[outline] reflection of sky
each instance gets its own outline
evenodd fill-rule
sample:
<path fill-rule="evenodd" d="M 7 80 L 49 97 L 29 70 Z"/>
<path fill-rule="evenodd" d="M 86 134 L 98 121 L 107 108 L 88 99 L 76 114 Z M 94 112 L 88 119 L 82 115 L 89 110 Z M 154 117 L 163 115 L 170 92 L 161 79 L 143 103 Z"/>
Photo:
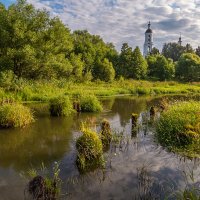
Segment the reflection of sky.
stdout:
<path fill-rule="evenodd" d="M 0 163 L 0 195 L 9 199 L 23 199 L 23 194 L 25 183 L 18 175 L 22 169 L 26 169 L 30 164 L 32 159 L 39 165 L 41 161 L 37 158 L 46 158 L 45 163 L 48 169 L 51 170 L 55 160 L 60 162 L 61 175 L 65 192 L 70 192 L 72 195 L 72 199 L 100 199 L 129 199 L 138 193 L 137 185 L 138 187 L 137 174 L 139 169 L 144 166 L 157 183 L 161 183 L 164 188 L 173 185 L 175 189 L 186 186 L 182 171 L 188 171 L 194 167 L 194 172 L 199 175 L 199 160 L 194 160 L 184 159 L 172 153 L 168 152 L 154 142 L 151 124 L 147 123 L 148 113 L 143 112 L 146 107 L 145 98 L 118 98 L 114 101 L 109 101 L 104 102 L 107 109 L 104 113 L 81 113 L 70 118 L 49 118 L 49 116 L 40 116 L 33 126 L 21 131 L 13 129 L 13 133 L 0 138 L 0 146 L 6 149 L 0 149 L 0 154 L 6 164 Z M 86 176 L 79 176 L 78 171 L 75 165 L 76 156 L 75 145 L 76 138 L 80 135 L 79 128 L 80 123 L 89 119 L 92 122 L 97 126 L 97 131 L 100 123 L 104 118 L 109 119 L 112 129 L 117 131 L 121 130 L 125 130 L 124 138 L 117 147 L 112 146 L 110 152 L 105 153 L 107 169 L 103 172 L 98 170 L 85 175 Z M 142 112 L 139 119 L 140 124 L 137 133 L 137 137 L 131 135 L 130 113 L 133 111 Z M 122 112 L 127 112 L 127 109 L 123 109 L 127 105 L 129 109 L 128 114 Z M 20 157 L 21 154 L 26 156 L 26 160 L 23 162 L 23 157 Z M 8 147 L 8 146 L 16 151 L 12 152 Z M 7 140 L 9 145 L 5 146 Z M 17 143 L 12 145 L 12 141 Z"/>

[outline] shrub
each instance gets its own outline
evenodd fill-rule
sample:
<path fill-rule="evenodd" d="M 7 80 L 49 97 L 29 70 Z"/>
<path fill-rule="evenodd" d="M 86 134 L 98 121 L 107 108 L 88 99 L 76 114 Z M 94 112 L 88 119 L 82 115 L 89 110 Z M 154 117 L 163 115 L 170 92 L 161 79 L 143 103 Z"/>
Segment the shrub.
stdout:
<path fill-rule="evenodd" d="M 30 109 L 29 108 L 18 103 L 14 103 L 10 104 L 8 103 L 4 103 L 0 108 L 0 126 L 4 128 L 15 127 L 23 127 L 30 123 L 34 121 L 33 115 Z"/>
<path fill-rule="evenodd" d="M 84 134 L 80 137 L 78 139 L 76 142 L 76 148 L 78 152 L 77 160 L 77 164 L 78 168 L 82 171 L 84 171 L 104 165 L 103 164 L 103 146 L 101 140 L 96 132 L 93 131 L 83 125 L 81 129 L 81 130 L 83 133 Z"/>
<path fill-rule="evenodd" d="M 198 102 L 191 101 L 189 102 L 183 102 L 175 104 L 168 108 L 168 110 L 164 111 L 161 116 L 158 122 L 157 121 L 156 131 L 156 135 L 158 139 L 158 141 L 162 144 L 166 146 L 170 149 L 181 150 L 182 148 L 187 150 L 188 152 L 188 148 L 192 147 L 192 149 L 195 149 L 194 146 L 198 147 L 199 145 L 200 133 L 200 119 L 199 115 L 200 111 L 200 103 Z M 197 147 L 195 151 L 199 151 Z M 195 145 L 198 144 L 197 146 Z"/>
<path fill-rule="evenodd" d="M 50 108 L 49 108 L 51 116 L 68 116 L 72 113 L 74 112 L 72 103 L 71 102 L 69 98 L 70 97 L 59 97 L 52 99 L 50 102 Z"/>
<path fill-rule="evenodd" d="M 88 96 L 82 96 L 80 100 L 81 107 L 81 111 L 84 112 L 99 112 L 103 110 L 102 106 L 100 102 L 97 98 L 96 96 L 90 95 Z"/>

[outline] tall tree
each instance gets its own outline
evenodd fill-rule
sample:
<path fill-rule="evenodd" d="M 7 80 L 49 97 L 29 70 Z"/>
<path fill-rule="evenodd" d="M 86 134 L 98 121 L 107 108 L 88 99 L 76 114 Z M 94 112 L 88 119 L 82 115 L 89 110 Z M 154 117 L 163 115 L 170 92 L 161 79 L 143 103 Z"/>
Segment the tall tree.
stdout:
<path fill-rule="evenodd" d="M 130 76 L 133 78 L 139 79 L 143 79 L 146 78 L 148 65 L 147 64 L 146 60 L 145 59 L 142 55 L 138 46 L 134 49 L 132 56 L 133 54 L 133 67 L 130 72 Z"/>
<path fill-rule="evenodd" d="M 121 52 L 119 58 L 118 67 L 116 71 L 118 76 L 122 76 L 126 78 L 130 78 L 130 71 L 132 67 L 133 69 L 133 57 L 132 53 L 133 55 L 132 49 L 133 48 L 129 47 L 128 43 L 123 43 L 121 50 Z"/>
<path fill-rule="evenodd" d="M 186 48 L 183 46 L 181 46 L 177 43 L 165 43 L 162 50 L 162 53 L 166 58 L 170 58 L 174 61 L 178 61 L 178 60 L 183 53 L 185 52 Z"/>
<path fill-rule="evenodd" d="M 186 53 L 182 55 L 179 60 L 176 67 L 176 75 L 180 80 L 187 81 L 200 81 L 200 57 L 198 55 L 190 53 Z"/>
<path fill-rule="evenodd" d="M 147 57 L 147 60 L 149 68 L 149 77 L 158 79 L 158 80 L 162 81 L 166 80 L 170 80 L 174 78 L 175 72 L 175 67 L 172 59 L 167 59 L 162 55 L 151 55 Z"/>

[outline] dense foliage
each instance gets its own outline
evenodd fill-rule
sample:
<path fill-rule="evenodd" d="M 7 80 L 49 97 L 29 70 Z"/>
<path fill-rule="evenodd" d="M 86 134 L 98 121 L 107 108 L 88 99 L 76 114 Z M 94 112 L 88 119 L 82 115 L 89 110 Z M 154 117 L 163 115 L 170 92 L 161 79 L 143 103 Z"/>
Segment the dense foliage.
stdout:
<path fill-rule="evenodd" d="M 190 44 L 183 46 L 176 43 L 170 43 L 164 44 L 161 55 L 158 49 L 154 47 L 151 54 L 145 59 L 141 53 L 139 47 L 132 49 L 126 42 L 122 46 L 121 51 L 119 54 L 112 43 L 105 43 L 100 36 L 91 34 L 85 30 L 77 30 L 73 32 L 57 17 L 52 18 L 46 10 L 38 10 L 24 0 L 19 0 L 7 8 L 0 2 L 0 69 L 1 73 L 0 80 L 0 86 L 9 90 L 19 90 L 22 85 L 27 81 L 44 80 L 52 81 L 52 80 L 80 82 L 94 81 L 98 80 L 106 82 L 112 82 L 116 78 L 122 77 L 126 79 L 155 79 L 163 81 L 177 78 L 184 81 L 199 81 L 199 70 L 198 63 L 200 49 L 196 48 L 196 55 Z M 190 53 L 189 59 L 194 61 L 185 63 L 183 53 Z M 15 81 L 15 87 L 6 83 Z M 176 61 L 178 61 L 177 68 L 174 67 Z M 190 73 L 185 73 L 187 71 Z"/>

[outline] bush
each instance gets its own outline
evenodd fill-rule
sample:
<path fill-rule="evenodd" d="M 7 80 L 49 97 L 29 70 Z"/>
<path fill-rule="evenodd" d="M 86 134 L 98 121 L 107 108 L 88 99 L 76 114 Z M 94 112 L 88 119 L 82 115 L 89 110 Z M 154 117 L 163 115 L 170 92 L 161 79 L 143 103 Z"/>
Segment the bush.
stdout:
<path fill-rule="evenodd" d="M 96 96 L 91 95 L 89 96 L 82 96 L 80 100 L 81 106 L 81 111 L 84 112 L 99 112 L 103 110 L 102 106 L 100 102 L 97 98 Z"/>
<path fill-rule="evenodd" d="M 82 171 L 85 171 L 89 169 L 98 167 L 103 165 L 103 146 L 101 140 L 97 134 L 97 133 L 83 126 L 81 130 L 83 133 L 84 134 L 80 137 L 78 139 L 76 142 L 76 148 L 78 152 L 77 160 L 77 164 L 78 168 Z"/>
<path fill-rule="evenodd" d="M 168 110 L 164 111 L 161 116 L 158 122 L 157 121 L 156 131 L 156 135 L 158 139 L 158 141 L 162 144 L 166 146 L 170 149 L 177 150 L 184 150 L 184 151 L 189 148 L 195 149 L 194 147 L 198 147 L 199 145 L 200 133 L 200 115 L 199 117 L 200 109 L 200 103 L 198 102 L 191 101 L 189 102 L 180 102 L 169 107 Z M 195 152 L 200 151 L 196 148 Z"/>
<path fill-rule="evenodd" d="M 15 127 L 23 127 L 30 123 L 34 121 L 33 115 L 30 109 L 29 108 L 22 105 L 18 103 L 14 103 L 10 104 L 6 103 L 7 104 L 3 104 L 0 108 L 0 126 L 4 128 Z"/>
<path fill-rule="evenodd" d="M 72 103 L 71 102 L 69 98 L 70 97 L 59 97 L 52 99 L 50 102 L 50 108 L 49 108 L 51 116 L 68 116 L 72 113 L 74 112 Z"/>

